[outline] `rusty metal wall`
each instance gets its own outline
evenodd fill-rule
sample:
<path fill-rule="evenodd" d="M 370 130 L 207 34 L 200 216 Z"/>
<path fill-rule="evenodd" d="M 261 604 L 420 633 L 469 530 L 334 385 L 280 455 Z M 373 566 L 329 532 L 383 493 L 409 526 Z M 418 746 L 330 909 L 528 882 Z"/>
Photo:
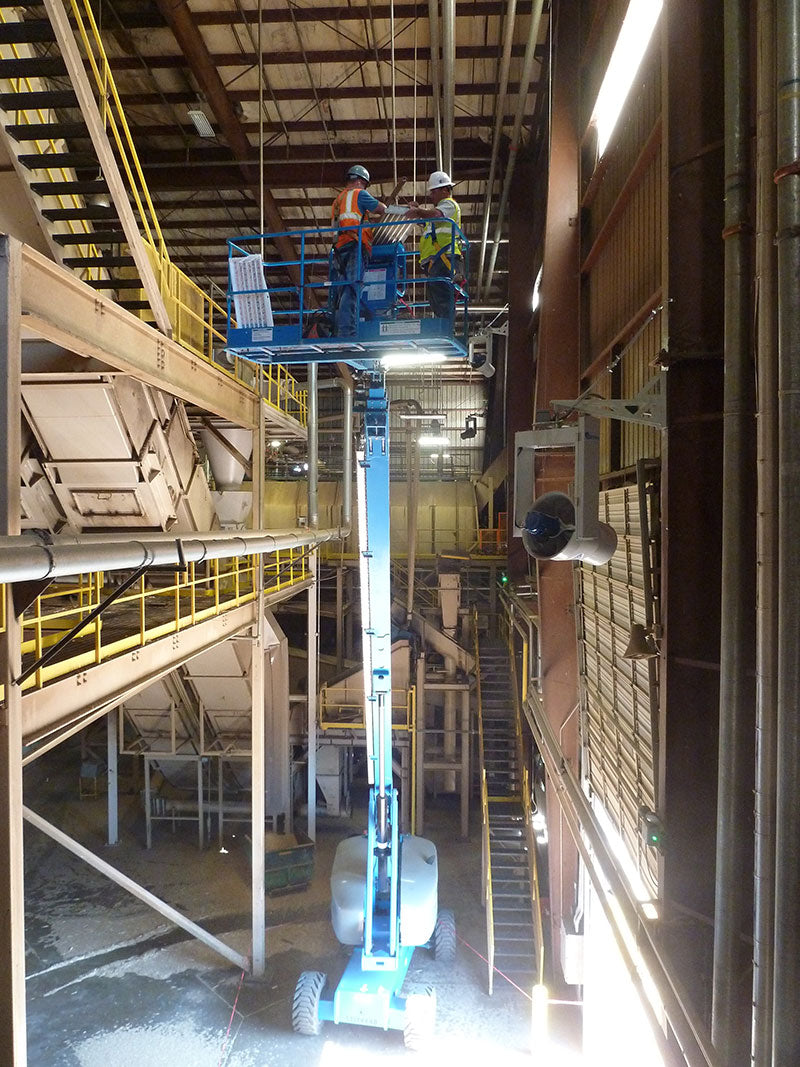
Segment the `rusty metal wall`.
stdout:
<path fill-rule="evenodd" d="M 582 361 L 584 385 L 600 396 L 621 398 L 633 396 L 657 373 L 661 330 L 658 311 L 649 321 L 648 316 L 661 305 L 663 187 L 661 145 L 661 77 L 659 36 L 656 32 L 607 154 L 595 167 L 584 158 L 584 180 L 582 246 L 582 278 L 585 321 Z M 604 427 L 602 469 L 608 471 L 632 467 L 638 459 L 660 455 L 660 435 L 655 429 L 630 423 Z M 605 54 L 605 36 L 598 46 L 598 56 Z M 610 15 L 603 30 L 615 22 Z"/>
<path fill-rule="evenodd" d="M 613 526 L 619 537 L 618 549 L 607 565 L 600 567 L 582 566 L 580 571 L 583 686 L 582 738 L 586 772 L 592 789 L 603 805 L 636 862 L 644 883 L 656 898 L 658 891 L 658 853 L 644 845 L 639 831 L 641 807 L 657 811 L 656 790 L 657 708 L 653 708 L 650 671 L 656 667 L 656 660 L 624 658 L 632 623 L 646 623 L 645 596 L 646 535 L 643 538 L 638 487 L 632 484 L 601 493 L 601 518 Z M 648 528 L 655 523 L 652 497 L 648 496 Z"/>

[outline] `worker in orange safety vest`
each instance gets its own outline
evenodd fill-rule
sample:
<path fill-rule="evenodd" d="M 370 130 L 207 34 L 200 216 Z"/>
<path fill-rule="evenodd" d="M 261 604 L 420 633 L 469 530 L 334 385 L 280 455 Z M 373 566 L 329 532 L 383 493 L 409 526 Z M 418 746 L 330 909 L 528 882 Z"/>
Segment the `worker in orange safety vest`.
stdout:
<path fill-rule="evenodd" d="M 347 172 L 347 186 L 336 196 L 331 209 L 331 225 L 338 227 L 330 259 L 330 280 L 332 284 L 330 306 L 335 315 L 335 335 L 341 337 L 356 336 L 359 317 L 360 293 L 364 272 L 369 263 L 373 234 L 369 229 L 359 229 L 372 215 L 379 218 L 386 213 L 386 205 L 367 191 L 370 180 L 369 172 L 362 165 L 352 165 Z"/>

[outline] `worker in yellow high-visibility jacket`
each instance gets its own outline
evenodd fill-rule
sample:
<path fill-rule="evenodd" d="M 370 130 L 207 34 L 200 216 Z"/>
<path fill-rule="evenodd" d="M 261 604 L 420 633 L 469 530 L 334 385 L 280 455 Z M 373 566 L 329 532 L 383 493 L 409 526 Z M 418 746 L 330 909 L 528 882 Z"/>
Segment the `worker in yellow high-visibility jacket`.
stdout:
<path fill-rule="evenodd" d="M 362 165 L 352 165 L 347 172 L 347 186 L 336 196 L 331 209 L 331 225 L 339 227 L 331 254 L 330 281 L 336 283 L 331 294 L 331 303 L 336 319 L 334 330 L 336 337 L 355 336 L 358 326 L 361 283 L 370 258 L 372 231 L 368 229 L 359 229 L 371 216 L 380 217 L 386 213 L 386 205 L 366 191 L 370 181 L 369 172 Z"/>
<path fill-rule="evenodd" d="M 428 277 L 427 291 L 428 299 L 434 317 L 454 319 L 455 295 L 454 284 L 463 284 L 463 241 L 453 222 L 460 230 L 461 218 L 460 207 L 452 195 L 454 182 L 445 171 L 434 171 L 429 177 L 427 189 L 433 208 L 425 208 L 413 202 L 404 220 L 424 222 L 424 229 L 420 238 L 419 255 L 421 269 Z"/>

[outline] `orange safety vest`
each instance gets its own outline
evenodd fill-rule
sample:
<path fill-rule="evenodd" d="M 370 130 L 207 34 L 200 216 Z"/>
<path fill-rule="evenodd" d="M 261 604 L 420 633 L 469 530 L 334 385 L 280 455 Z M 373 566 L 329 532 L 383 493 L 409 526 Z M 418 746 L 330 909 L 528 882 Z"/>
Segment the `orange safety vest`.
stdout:
<path fill-rule="evenodd" d="M 334 247 L 341 248 L 348 243 L 357 240 L 358 232 L 346 233 L 347 229 L 358 227 L 364 220 L 365 213 L 361 211 L 358 205 L 358 197 L 360 189 L 355 188 L 342 190 L 332 204 L 331 215 L 331 224 L 338 226 L 341 232 L 338 236 Z M 365 228 L 361 233 L 362 246 L 366 253 L 370 251 L 374 232 Z"/>

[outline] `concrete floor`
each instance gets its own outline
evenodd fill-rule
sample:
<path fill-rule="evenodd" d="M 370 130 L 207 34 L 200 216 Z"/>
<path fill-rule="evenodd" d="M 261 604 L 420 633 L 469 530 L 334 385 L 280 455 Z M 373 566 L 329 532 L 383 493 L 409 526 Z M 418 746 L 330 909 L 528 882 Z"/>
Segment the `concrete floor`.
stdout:
<path fill-rule="evenodd" d="M 469 845 L 458 840 L 458 807 L 446 800 L 431 806 L 426 833 L 438 846 L 440 858 L 440 905 L 453 908 L 461 941 L 455 966 L 438 963 L 423 949 L 416 953 L 406 986 L 432 984 L 438 993 L 437 1032 L 429 1051 L 406 1053 L 400 1033 L 326 1024 L 318 1038 L 300 1037 L 291 1031 L 290 1006 L 297 975 L 305 969 L 326 971 L 335 984 L 349 954 L 333 936 L 329 918 L 329 871 L 337 842 L 364 827 L 364 815 L 358 811 L 351 820 L 320 820 L 313 883 L 307 890 L 268 899 L 268 973 L 263 982 L 250 979 L 26 824 L 25 857 L 29 1067 L 283 1067 L 355 1067 L 408 1056 L 422 1066 L 454 1059 L 461 1067 L 493 1060 L 504 1065 L 530 1063 L 529 1004 L 521 993 L 496 977 L 494 997 L 486 995 L 486 964 L 469 947 L 485 952 L 485 928 L 480 896 L 480 826 L 476 817 Z M 78 800 L 74 761 L 66 771 L 57 755 L 37 761 L 26 773 L 26 804 L 243 953 L 249 952 L 249 847 L 245 825 L 232 827 L 222 854 L 216 842 L 201 854 L 197 849 L 196 824 L 182 824 L 174 837 L 167 823 L 156 824 L 152 851 L 144 848 L 144 819 L 138 795 L 121 796 L 121 845 L 105 847 L 105 798 Z"/>

